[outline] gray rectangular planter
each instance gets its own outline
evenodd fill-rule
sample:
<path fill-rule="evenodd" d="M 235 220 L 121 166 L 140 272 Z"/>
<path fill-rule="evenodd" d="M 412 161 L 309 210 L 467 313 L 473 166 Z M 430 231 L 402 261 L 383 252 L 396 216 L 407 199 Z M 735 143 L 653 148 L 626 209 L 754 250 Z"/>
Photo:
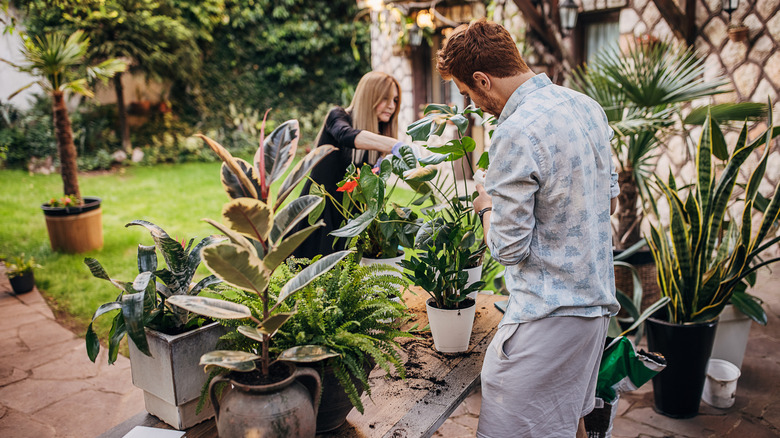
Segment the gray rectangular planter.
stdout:
<path fill-rule="evenodd" d="M 207 375 L 199 364 L 200 357 L 207 352 L 214 350 L 219 337 L 227 333 L 227 329 L 216 322 L 189 332 L 172 336 L 146 328 L 147 340 L 152 357 L 146 356 L 138 350 L 132 341 L 128 342 L 131 364 L 132 381 L 135 386 L 143 390 L 146 410 L 178 430 L 186 429 L 215 415 L 211 406 L 205 406 L 199 415 L 195 413 L 201 389 L 207 379 Z"/>

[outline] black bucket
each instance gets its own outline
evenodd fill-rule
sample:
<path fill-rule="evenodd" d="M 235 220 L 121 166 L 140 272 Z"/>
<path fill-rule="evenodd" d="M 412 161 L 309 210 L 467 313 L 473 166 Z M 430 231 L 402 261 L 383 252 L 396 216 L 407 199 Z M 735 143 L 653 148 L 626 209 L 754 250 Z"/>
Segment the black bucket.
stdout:
<path fill-rule="evenodd" d="M 690 324 L 674 324 L 667 322 L 666 309 L 662 309 L 646 321 L 649 351 L 665 356 L 667 363 L 667 367 L 653 378 L 654 410 L 663 415 L 673 418 L 689 418 L 697 415 L 705 381 L 707 364 L 711 354 L 718 321 Z"/>

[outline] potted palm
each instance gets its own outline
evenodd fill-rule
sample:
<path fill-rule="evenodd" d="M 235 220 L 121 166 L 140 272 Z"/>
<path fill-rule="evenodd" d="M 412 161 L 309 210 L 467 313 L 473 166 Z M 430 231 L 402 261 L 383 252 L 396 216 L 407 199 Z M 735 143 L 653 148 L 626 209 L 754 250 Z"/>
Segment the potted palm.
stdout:
<path fill-rule="evenodd" d="M 283 285 L 274 297 L 269 290 L 270 278 L 299 245 L 318 227 L 323 225 L 322 220 L 300 231 L 289 234 L 297 224 L 316 210 L 323 198 L 312 195 L 300 197 L 283 206 L 285 199 L 316 163 L 335 148 L 322 146 L 309 153 L 289 172 L 276 193 L 272 193 L 271 184 L 285 174 L 295 155 L 299 133 L 297 121 L 291 120 L 282 124 L 266 138 L 262 124 L 260 145 L 254 157 L 254 165 L 233 157 L 220 145 L 208 137 L 200 136 L 223 161 L 221 176 L 223 186 L 232 200 L 225 204 L 222 211 L 223 223 L 207 220 L 230 239 L 203 247 L 202 253 L 205 265 L 224 282 L 255 297 L 255 312 L 248 306 L 217 298 L 184 296 L 172 297 L 169 302 L 185 309 L 214 319 L 243 321 L 237 331 L 241 336 L 260 343 L 255 351 L 217 350 L 203 355 L 200 362 L 208 370 L 215 367 L 227 371 L 211 381 L 209 391 L 216 412 L 218 434 L 223 437 L 244 437 L 250 431 L 261 436 L 294 437 L 313 436 L 320 389 L 320 379 L 315 370 L 294 367 L 293 362 L 325 359 L 334 353 L 315 347 L 299 348 L 281 353 L 284 361 L 272 360 L 271 339 L 295 311 L 282 312 L 281 307 L 293 294 L 326 272 L 347 255 L 350 251 L 341 251 L 322 258 L 301 271 Z M 223 382 L 230 382 L 229 388 L 219 399 L 216 389 Z"/>
<path fill-rule="evenodd" d="M 92 258 L 86 258 L 85 262 L 93 276 L 108 281 L 121 291 L 116 300 L 102 305 L 95 312 L 85 337 L 88 356 L 94 363 L 100 350 L 98 337 L 93 328 L 94 321 L 106 313 L 114 313 L 108 344 L 108 364 L 114 363 L 118 355 L 119 343 L 126 335 L 130 338 L 129 351 L 133 383 L 143 391 L 146 410 L 177 429 L 185 429 L 213 416 L 211 409 L 195 413 L 201 388 L 206 380 L 197 366 L 197 358 L 215 346 L 218 339 L 226 331 L 216 323 L 205 324 L 204 319 L 171 305 L 168 300 L 174 296 L 189 295 L 196 296 L 204 289 L 220 281 L 211 274 L 196 283 L 191 283 L 201 260 L 201 248 L 224 239 L 217 237 L 206 237 L 193 247 L 194 239 L 186 246 L 172 238 L 161 228 L 147 221 L 135 220 L 125 226 L 143 226 L 150 232 L 155 244 L 150 246 L 138 244 L 137 263 L 139 273 L 131 283 L 112 279 L 99 262 Z M 164 259 L 166 267 L 158 267 L 157 251 Z"/>
<path fill-rule="evenodd" d="M 622 49 L 617 48 L 599 52 L 594 61 L 575 70 L 572 75 L 572 86 L 600 103 L 615 134 L 612 139 L 613 156 L 617 158 L 618 183 L 620 187 L 619 208 L 616 214 L 617 220 L 613 241 L 617 255 L 638 243 L 641 238 L 641 227 L 651 195 L 648 186 L 662 144 L 676 132 L 674 115 L 679 116 L 683 106 L 699 98 L 726 92 L 727 79 L 721 76 L 708 81 L 704 79 L 704 61 L 693 48 L 668 42 L 641 40 Z M 702 125 L 708 109 L 718 121 L 743 120 L 747 117 L 761 117 L 765 112 L 763 105 L 750 103 L 716 105 L 710 108 L 703 107 L 694 109 L 681 123 Z M 642 309 L 658 299 L 659 293 L 653 261 L 649 250 L 644 248 L 625 260 L 638 268 L 645 296 Z M 616 283 L 618 288 L 631 291 L 632 279 L 627 269 L 619 266 L 616 270 Z"/>
<path fill-rule="evenodd" d="M 25 293 L 30 291 L 35 287 L 34 272 L 35 268 L 42 267 L 36 263 L 33 257 L 27 258 L 22 253 L 20 256 L 12 257 L 10 263 L 6 263 L 6 275 L 11 285 L 12 289 L 15 294 Z"/>
<path fill-rule="evenodd" d="M 426 291 L 430 296 L 426 306 L 435 348 L 442 352 L 462 352 L 467 351 L 476 308 L 475 297 L 467 296 L 480 290 L 485 284 L 481 281 L 470 283 L 467 268 L 480 264 L 486 247 L 477 236 L 481 226 L 471 204 L 475 194 L 469 194 L 465 179 L 462 188 L 443 177 L 438 168 L 441 163 L 449 163 L 454 173 L 455 162 L 465 156 L 465 165 L 472 167 L 470 153 L 474 151 L 476 144 L 473 139 L 465 135 L 469 114 L 476 113 L 481 115 L 481 111 L 469 107 L 462 111 L 445 105 L 429 105 L 425 111 L 425 117 L 409 126 L 407 133 L 415 140 L 428 141 L 432 135 L 441 135 L 449 122 L 457 127 L 456 138 L 441 146 L 425 146 L 433 155 L 419 159 L 413 168 L 404 171 L 403 176 L 406 181 L 413 184 L 427 184 L 435 196 L 425 193 L 424 198 L 443 199 L 441 203 L 422 209 L 427 218 L 415 236 L 416 254 L 400 263 L 406 270 L 405 274 L 413 283 Z M 403 156 L 396 161 L 405 161 Z"/>
<path fill-rule="evenodd" d="M 352 257 L 347 257 L 330 270 L 314 280 L 295 294 L 295 307 L 286 303 L 280 306 L 280 313 L 294 312 L 290 319 L 279 330 L 275 336 L 271 352 L 285 357 L 284 352 L 308 346 L 318 346 L 337 355 L 318 361 L 298 365 L 312 367 L 319 372 L 322 382 L 322 396 L 317 417 L 317 433 L 332 431 L 342 425 L 353 406 L 362 414 L 363 406 L 360 396 L 364 389 L 370 396 L 371 390 L 368 380 L 368 373 L 377 364 L 388 373 L 395 372 L 402 377 L 405 373 L 401 359 L 395 349 L 398 345 L 396 338 L 413 336 L 398 328 L 408 317 L 404 306 L 392 298 L 404 284 L 402 279 L 382 272 L 380 266 L 361 266 L 356 264 Z M 272 296 L 277 296 L 286 283 L 310 264 L 308 259 L 290 259 L 278 268 L 271 280 L 269 290 Z M 220 291 L 221 296 L 229 301 L 247 305 L 258 319 L 260 306 L 255 295 L 238 290 Z M 227 338 L 231 347 L 254 352 L 260 347 L 257 341 L 232 336 Z M 226 325 L 238 325 L 225 321 Z"/>
<path fill-rule="evenodd" d="M 332 199 L 334 204 L 342 210 L 340 214 L 349 219 L 344 226 L 329 234 L 339 237 L 355 238 L 357 250 L 363 265 L 382 264 L 398 267 L 405 254 L 399 247 L 411 248 L 414 243 L 414 238 L 421 223 L 416 213 L 407 206 L 402 206 L 390 201 L 399 179 L 395 179 L 393 184 L 387 191 L 387 182 L 393 172 L 393 160 L 383 160 L 379 166 L 373 169 L 365 164 L 360 170 L 351 164 L 343 181 L 339 183 L 339 191 L 345 192 L 344 205 L 337 203 Z M 324 188 L 319 188 L 320 193 L 330 196 Z M 391 271 L 394 275 L 401 276 L 400 272 Z"/>
<path fill-rule="evenodd" d="M 29 84 L 12 94 L 9 99 L 30 86 L 38 84 L 51 98 L 64 195 L 73 199 L 72 205 L 42 204 L 52 250 L 73 253 L 86 252 L 103 246 L 101 200 L 94 197 L 82 197 L 78 181 L 77 154 L 66 103 L 68 93 L 73 92 L 93 98 L 93 93 L 88 87 L 88 79 L 100 79 L 104 81 L 125 70 L 125 63 L 117 59 L 110 59 L 93 66 L 85 65 L 89 41 L 82 31 L 76 31 L 68 37 L 58 34 L 48 34 L 42 37 L 30 38 L 24 35 L 24 47 L 21 51 L 26 63 L 21 66 L 0 58 L 21 72 L 27 73 L 39 79 L 33 83 Z"/>
<path fill-rule="evenodd" d="M 682 418 L 696 415 L 719 316 L 730 299 L 746 299 L 744 282 L 759 268 L 780 260 L 776 258 L 765 260 L 759 259 L 761 252 L 780 241 L 770 233 L 780 214 L 780 187 L 776 186 L 771 200 L 764 204 L 758 190 L 766 169 L 772 139 L 780 133 L 780 127 L 773 126 L 770 108 L 767 130 L 749 143 L 746 123 L 721 173 L 714 172 L 712 156 L 717 143 L 726 143 L 717 124 L 710 116 L 706 119 L 697 150 L 695 185 L 679 187 L 671 175 L 667 183 L 657 179 L 657 184 L 669 207 L 668 217 L 660 218 L 652 228 L 649 242 L 658 270 L 658 282 L 663 296 L 672 299 L 666 307 L 647 321 L 648 342 L 650 350 L 666 356 L 668 368 L 653 379 L 656 410 L 665 415 Z M 738 199 L 732 194 L 743 165 L 751 154 L 763 146 L 764 151 L 758 165 L 749 175 L 744 194 L 740 196 L 742 203 L 742 213 L 731 220 L 727 220 L 728 207 Z M 764 210 L 758 228 L 753 228 L 753 215 L 756 210 Z M 653 210 L 658 218 L 658 206 L 653 202 Z M 669 223 L 668 230 L 660 223 Z"/>

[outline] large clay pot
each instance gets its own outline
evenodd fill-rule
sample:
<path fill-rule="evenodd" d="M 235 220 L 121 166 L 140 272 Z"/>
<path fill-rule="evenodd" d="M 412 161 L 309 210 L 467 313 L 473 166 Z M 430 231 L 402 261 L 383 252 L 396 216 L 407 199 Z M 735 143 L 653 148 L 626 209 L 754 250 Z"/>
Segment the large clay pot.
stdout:
<path fill-rule="evenodd" d="M 220 438 L 241 438 L 253 436 L 269 438 L 308 438 L 316 436 L 316 419 L 321 391 L 321 383 L 319 375 L 313 368 L 298 368 L 288 363 L 278 363 L 274 366 L 287 367 L 288 377 L 281 381 L 265 385 L 249 385 L 235 381 L 236 373 L 230 373 L 213 379 L 209 388 L 209 395 L 215 411 L 218 434 Z M 231 385 L 224 390 L 222 400 L 217 399 L 215 388 L 218 382 L 227 382 Z"/>
<path fill-rule="evenodd" d="M 671 418 L 689 418 L 697 415 L 706 376 L 707 365 L 712 349 L 718 321 L 689 324 L 674 324 L 667 322 L 666 309 L 662 309 L 646 321 L 649 351 L 660 354 L 665 357 L 667 364 L 665 369 L 653 377 L 654 407 L 655 411 Z"/>

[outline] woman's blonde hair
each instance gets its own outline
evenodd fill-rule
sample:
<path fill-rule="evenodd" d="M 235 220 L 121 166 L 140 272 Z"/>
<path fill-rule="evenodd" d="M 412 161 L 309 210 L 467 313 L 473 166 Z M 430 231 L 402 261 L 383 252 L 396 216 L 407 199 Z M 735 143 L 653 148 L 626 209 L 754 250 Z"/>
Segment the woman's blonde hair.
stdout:
<path fill-rule="evenodd" d="M 401 102 L 400 85 L 394 77 L 386 73 L 378 71 L 373 71 L 364 75 L 359 82 L 350 105 L 346 110 L 350 115 L 355 129 L 365 130 L 390 137 L 397 138 L 398 114 Z M 391 98 L 393 86 L 397 94 L 397 101 L 394 112 L 388 123 L 380 123 L 376 114 L 376 108 L 385 98 Z"/>

